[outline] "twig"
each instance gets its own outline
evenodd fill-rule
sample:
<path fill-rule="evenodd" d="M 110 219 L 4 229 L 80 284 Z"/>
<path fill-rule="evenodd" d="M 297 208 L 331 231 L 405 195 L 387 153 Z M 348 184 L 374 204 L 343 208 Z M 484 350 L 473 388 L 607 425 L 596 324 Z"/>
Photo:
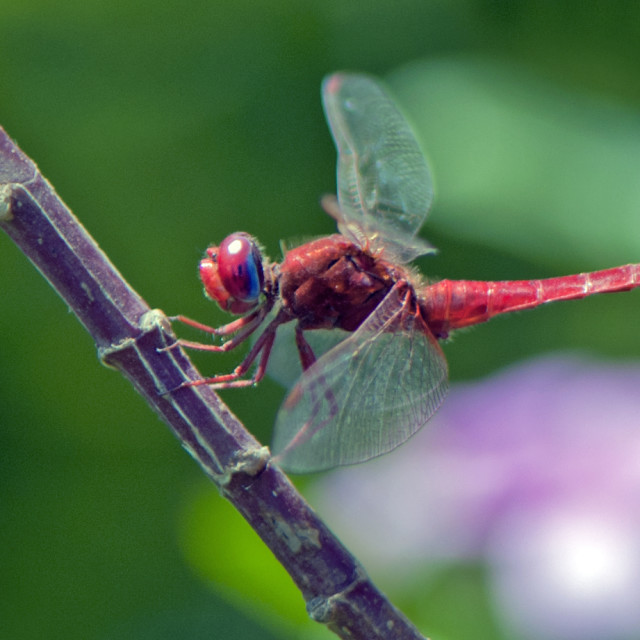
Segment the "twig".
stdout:
<path fill-rule="evenodd" d="M 168 321 L 161 311 L 153 309 L 130 287 L 31 161 L 0 128 L 0 225 L 49 281 L 94 338 L 102 361 L 121 371 L 167 424 L 227 499 L 235 506 L 287 570 L 305 598 L 309 615 L 342 638 L 369 640 L 382 639 L 423 639 L 422 635 L 374 586 L 359 563 L 325 526 L 277 466 L 271 463 L 269 450 L 256 441 L 210 388 L 201 386 L 170 391 L 185 380 L 200 377 L 198 372 L 180 348 L 159 353 L 158 349 L 176 341 Z"/>

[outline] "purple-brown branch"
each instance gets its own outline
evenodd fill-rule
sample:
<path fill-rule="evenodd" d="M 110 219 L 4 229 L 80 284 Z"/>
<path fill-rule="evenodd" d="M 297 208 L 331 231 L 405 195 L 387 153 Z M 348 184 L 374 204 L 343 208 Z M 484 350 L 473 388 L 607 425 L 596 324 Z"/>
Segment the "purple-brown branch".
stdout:
<path fill-rule="evenodd" d="M 166 393 L 186 381 L 200 376 L 182 350 L 158 351 L 176 340 L 162 311 L 154 310 L 131 288 L 31 161 L 0 128 L 0 224 L 71 308 L 94 339 L 103 362 L 120 370 L 168 425 L 217 486 L 245 518 L 287 570 L 303 594 L 311 618 L 325 624 L 341 638 L 369 640 L 380 639 L 419 639 L 424 637 L 372 584 L 362 567 L 316 515 L 279 468 L 271 463 L 269 450 L 256 441 L 209 387 L 189 387 Z"/>

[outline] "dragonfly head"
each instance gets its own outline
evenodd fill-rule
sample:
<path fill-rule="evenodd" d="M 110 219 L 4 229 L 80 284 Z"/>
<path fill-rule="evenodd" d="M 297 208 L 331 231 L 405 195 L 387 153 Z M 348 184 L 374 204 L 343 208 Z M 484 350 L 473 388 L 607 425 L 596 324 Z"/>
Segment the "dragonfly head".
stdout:
<path fill-rule="evenodd" d="M 199 262 L 199 273 L 207 296 L 218 303 L 222 309 L 237 315 L 243 314 L 258 306 L 264 285 L 263 259 L 257 242 L 246 233 L 239 232 L 230 235 L 218 246 L 211 246 L 206 251 L 206 257 Z"/>

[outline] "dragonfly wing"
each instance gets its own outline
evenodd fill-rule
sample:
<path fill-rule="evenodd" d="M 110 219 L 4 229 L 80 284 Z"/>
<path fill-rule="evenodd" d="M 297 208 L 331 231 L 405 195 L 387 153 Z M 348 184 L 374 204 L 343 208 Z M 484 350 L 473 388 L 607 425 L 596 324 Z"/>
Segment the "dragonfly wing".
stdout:
<path fill-rule="evenodd" d="M 281 325 L 278 329 L 274 344 L 269 359 L 267 369 L 267 375 L 272 379 L 287 389 L 291 389 L 300 377 L 302 373 L 302 368 L 295 344 L 295 323 L 291 322 Z M 349 333 L 339 329 L 317 330 L 307 332 L 305 337 L 317 359 L 347 337 Z"/>
<path fill-rule="evenodd" d="M 437 410 L 447 392 L 447 364 L 438 343 L 425 329 L 421 321 L 405 312 L 397 290 L 393 288 L 376 309 L 355 332 L 323 356 L 303 374 L 283 404 L 276 419 L 273 447 L 276 460 L 283 468 L 295 472 L 310 472 L 361 462 L 394 449 L 421 428 Z"/>
<path fill-rule="evenodd" d="M 418 256 L 434 250 L 430 245 L 415 235 L 425 220 L 433 198 L 433 186 L 427 162 L 409 125 L 395 104 L 375 79 L 365 75 L 338 73 L 324 79 L 322 91 L 324 108 L 338 152 L 338 197 L 341 213 L 339 227 L 342 233 L 362 247 L 366 241 L 372 249 L 384 248 L 386 257 L 402 262 L 407 262 Z"/>

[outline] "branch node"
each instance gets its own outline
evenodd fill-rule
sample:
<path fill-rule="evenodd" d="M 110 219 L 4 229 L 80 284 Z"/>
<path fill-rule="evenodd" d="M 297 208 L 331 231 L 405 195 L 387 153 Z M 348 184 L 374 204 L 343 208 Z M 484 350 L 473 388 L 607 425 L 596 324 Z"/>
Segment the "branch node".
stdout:
<path fill-rule="evenodd" d="M 349 603 L 349 594 L 360 586 L 367 583 L 369 579 L 367 575 L 361 566 L 357 565 L 355 569 L 354 578 L 345 588 L 329 596 L 321 596 L 313 598 L 307 602 L 306 606 L 309 617 L 313 620 L 326 625 L 336 620 L 338 610 L 344 607 L 344 605 Z"/>
<path fill-rule="evenodd" d="M 12 201 L 12 197 L 14 190 L 13 184 L 6 184 L 0 187 L 0 222 L 9 222 L 13 219 Z"/>
<path fill-rule="evenodd" d="M 217 479 L 218 486 L 222 489 L 230 484 L 235 476 L 242 475 L 254 477 L 260 474 L 267 466 L 271 458 L 269 447 L 265 446 L 244 449 L 238 455 L 234 464 L 228 465 L 223 473 Z"/>
<path fill-rule="evenodd" d="M 159 309 L 150 309 L 141 316 L 140 323 L 140 328 L 145 333 L 159 327 L 163 332 L 172 334 L 172 328 L 169 319 L 163 311 Z"/>
<path fill-rule="evenodd" d="M 150 309 L 141 316 L 138 325 L 141 333 L 137 338 L 127 337 L 119 341 L 106 346 L 102 346 L 98 347 L 98 356 L 103 365 L 113 369 L 113 365 L 109 362 L 112 356 L 132 347 L 143 336 L 157 329 L 163 334 L 167 333 L 172 334 L 171 325 L 166 315 L 159 309 Z"/>

